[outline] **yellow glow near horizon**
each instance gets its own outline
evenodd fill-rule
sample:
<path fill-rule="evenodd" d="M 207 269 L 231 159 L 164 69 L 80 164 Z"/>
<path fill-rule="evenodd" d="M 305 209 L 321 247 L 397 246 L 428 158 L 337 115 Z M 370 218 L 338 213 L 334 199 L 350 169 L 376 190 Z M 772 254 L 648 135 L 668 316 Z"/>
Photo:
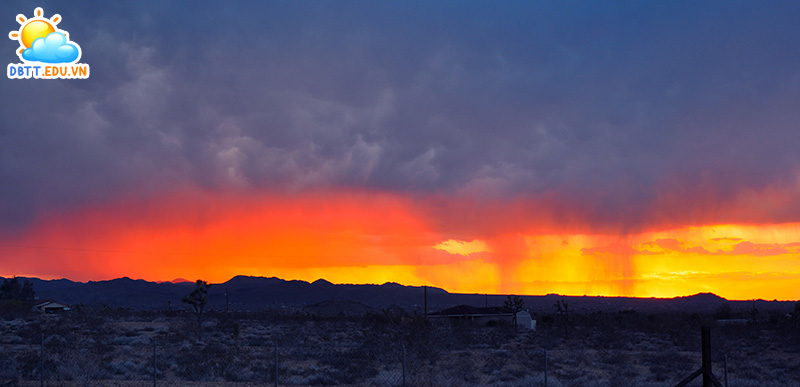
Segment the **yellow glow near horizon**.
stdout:
<path fill-rule="evenodd" d="M 504 277 L 504 289 L 525 294 L 557 293 L 571 295 L 629 296 L 644 297 L 675 297 L 710 291 L 729 299 L 799 299 L 800 293 L 800 223 L 766 225 L 714 225 L 689 227 L 647 232 L 624 236 L 595 234 L 547 235 L 528 235 L 524 237 L 527 249 L 521 259 L 502 265 L 512 273 Z"/>
<path fill-rule="evenodd" d="M 126 203 L 50 218 L 23 234 L 0 236 L 0 250 L 6 257 L 0 275 L 7 276 L 27 273 L 44 278 L 67 278 L 84 281 L 124 277 L 165 280 L 181 277 L 219 283 L 241 274 L 313 281 L 320 278 L 336 283 L 376 283 L 395 282 L 408 285 L 432 285 L 452 292 L 475 293 L 595 295 L 612 296 L 673 297 L 709 291 L 730 299 L 800 299 L 800 223 L 757 225 L 707 225 L 648 231 L 630 234 L 592 233 L 590 229 L 568 232 L 559 229 L 526 232 L 513 229 L 487 235 L 476 233 L 472 238 L 448 239 L 448 234 L 436 228 L 410 200 L 388 194 L 347 194 L 222 200 L 193 195 L 139 208 Z"/>
<path fill-rule="evenodd" d="M 481 240 L 474 240 L 469 242 L 450 239 L 433 246 L 436 249 L 445 251 L 452 254 L 457 254 L 467 256 L 474 253 L 485 252 L 490 252 L 491 250 L 485 242 Z"/>

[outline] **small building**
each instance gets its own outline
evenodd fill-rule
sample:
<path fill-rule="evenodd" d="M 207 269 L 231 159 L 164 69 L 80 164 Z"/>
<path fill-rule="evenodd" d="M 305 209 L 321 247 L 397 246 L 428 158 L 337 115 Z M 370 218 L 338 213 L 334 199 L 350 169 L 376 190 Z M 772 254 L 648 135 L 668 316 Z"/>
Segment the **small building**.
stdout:
<path fill-rule="evenodd" d="M 513 314 L 506 309 L 501 307 L 476 307 L 465 305 L 461 305 L 455 307 L 443 310 L 439 312 L 427 314 L 427 318 L 434 320 L 438 319 L 457 320 L 464 320 L 469 321 L 475 324 L 485 325 L 502 321 L 513 324 Z M 536 322 L 527 311 L 521 311 L 517 313 L 517 326 L 525 329 L 536 330 Z"/>
<path fill-rule="evenodd" d="M 536 320 L 532 318 L 529 312 L 525 311 L 521 311 L 517 313 L 517 326 L 535 331 L 536 329 Z"/>
<path fill-rule="evenodd" d="M 37 312 L 48 313 L 55 313 L 65 311 L 69 311 L 70 309 L 67 305 L 51 300 L 44 300 L 36 303 L 33 308 L 33 311 Z"/>

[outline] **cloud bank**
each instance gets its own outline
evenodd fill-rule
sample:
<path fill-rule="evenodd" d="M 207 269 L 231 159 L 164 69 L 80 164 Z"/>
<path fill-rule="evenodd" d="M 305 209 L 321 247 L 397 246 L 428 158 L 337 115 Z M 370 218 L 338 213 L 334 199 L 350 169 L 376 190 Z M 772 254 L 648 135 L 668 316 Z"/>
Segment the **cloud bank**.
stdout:
<path fill-rule="evenodd" d="M 478 201 L 521 199 L 569 210 L 594 223 L 636 228 L 661 217 L 680 223 L 706 220 L 704 212 L 725 218 L 729 206 L 748 205 L 734 216 L 743 220 L 798 220 L 798 175 L 800 56 L 795 48 L 800 36 L 789 15 L 799 6 L 792 2 L 717 6 L 693 4 L 602 6 L 590 2 L 558 5 L 457 3 L 417 4 L 203 4 L 190 13 L 181 2 L 156 6 L 85 3 L 58 7 L 73 36 L 84 42 L 84 60 L 94 68 L 89 82 L 4 83 L 3 102 L 17 107 L 2 112 L 0 177 L 7 183 L 0 196 L 3 227 L 20 227 L 37 214 L 126 195 L 148 196 L 189 184 L 205 190 L 293 192 L 334 187 L 378 189 L 417 194 L 461 195 Z M 17 2 L 3 2 L 0 17 L 19 12 Z M 786 204 L 778 209 L 761 202 L 765 196 Z"/>

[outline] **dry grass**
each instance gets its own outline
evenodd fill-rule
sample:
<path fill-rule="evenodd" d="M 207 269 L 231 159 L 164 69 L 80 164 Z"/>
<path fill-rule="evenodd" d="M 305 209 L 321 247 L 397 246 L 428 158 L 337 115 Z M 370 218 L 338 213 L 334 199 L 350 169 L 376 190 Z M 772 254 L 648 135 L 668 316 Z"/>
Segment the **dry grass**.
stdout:
<path fill-rule="evenodd" d="M 75 314 L 44 318 L 36 316 L 0 322 L 0 370 L 0 383 L 18 376 L 21 386 L 38 385 L 41 333 L 45 332 L 45 375 L 48 386 L 143 386 L 152 384 L 153 339 L 157 341 L 158 384 L 162 386 L 245 386 L 274 384 L 275 343 L 278 342 L 278 375 L 282 385 L 390 386 L 402 384 L 404 358 L 407 384 L 417 386 L 448 386 L 475 385 L 500 386 L 543 385 L 545 349 L 548 357 L 548 386 L 671 386 L 700 366 L 699 325 L 712 322 L 707 318 L 690 315 L 650 316 L 633 314 L 575 315 L 564 330 L 563 320 L 549 318 L 539 322 L 539 332 L 514 332 L 509 326 L 476 326 L 461 322 L 432 324 L 410 315 L 386 314 L 333 318 L 288 313 L 226 316 L 208 316 L 202 332 L 198 332 L 191 316 L 156 313 L 116 313 Z M 726 354 L 731 386 L 771 386 L 800 385 L 800 331 L 794 321 L 777 320 L 756 326 L 712 327 L 715 373 L 722 379 Z"/>

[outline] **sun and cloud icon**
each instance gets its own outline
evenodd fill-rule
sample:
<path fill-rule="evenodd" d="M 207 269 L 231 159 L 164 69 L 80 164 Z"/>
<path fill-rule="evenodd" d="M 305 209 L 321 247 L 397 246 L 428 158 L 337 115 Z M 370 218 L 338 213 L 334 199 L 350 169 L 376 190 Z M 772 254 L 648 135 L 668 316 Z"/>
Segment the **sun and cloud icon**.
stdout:
<path fill-rule="evenodd" d="M 67 32 L 56 27 L 62 19 L 60 15 L 56 14 L 49 19 L 44 17 L 43 9 L 39 7 L 34 10 L 34 17 L 28 18 L 21 14 L 17 15 L 16 19 L 21 26 L 19 30 L 9 32 L 9 39 L 20 41 L 20 48 L 16 51 L 20 58 L 26 62 L 61 63 L 75 63 L 81 58 L 81 50 L 78 44 L 70 41 Z"/>

